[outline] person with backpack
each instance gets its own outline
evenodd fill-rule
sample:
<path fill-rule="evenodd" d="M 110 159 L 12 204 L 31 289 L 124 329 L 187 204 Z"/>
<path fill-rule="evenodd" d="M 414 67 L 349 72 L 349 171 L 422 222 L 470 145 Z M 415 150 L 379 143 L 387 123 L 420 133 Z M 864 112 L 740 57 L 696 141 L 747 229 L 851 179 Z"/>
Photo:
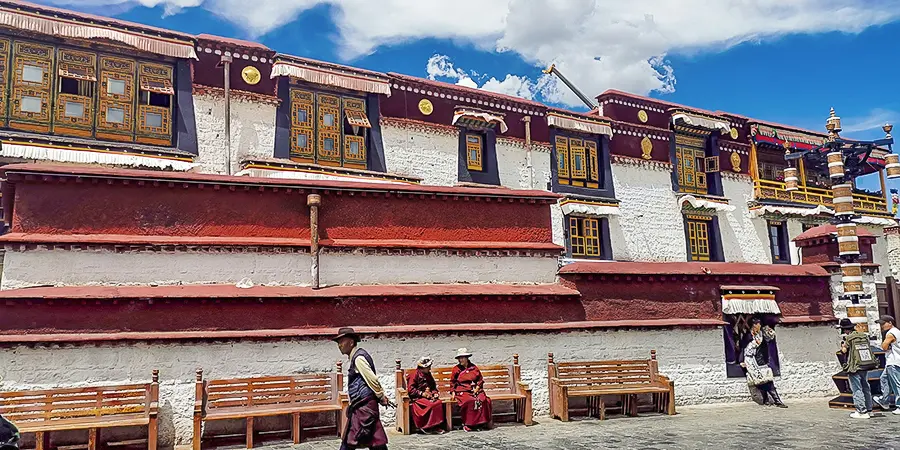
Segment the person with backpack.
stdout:
<path fill-rule="evenodd" d="M 873 406 L 873 399 L 868 379 L 868 371 L 876 368 L 878 363 L 871 349 L 868 335 L 864 332 L 865 328 L 865 323 L 854 324 L 847 318 L 840 320 L 839 326 L 846 335 L 842 341 L 840 353 L 847 355 L 843 367 L 848 376 L 856 411 L 850 414 L 851 419 L 869 419 Z"/>

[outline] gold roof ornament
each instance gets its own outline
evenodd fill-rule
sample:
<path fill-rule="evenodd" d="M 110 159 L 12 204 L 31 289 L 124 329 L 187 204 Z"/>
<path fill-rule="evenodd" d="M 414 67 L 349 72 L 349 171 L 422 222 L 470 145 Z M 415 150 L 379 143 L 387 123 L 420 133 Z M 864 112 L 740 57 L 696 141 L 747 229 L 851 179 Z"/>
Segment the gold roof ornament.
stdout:
<path fill-rule="evenodd" d="M 829 133 L 829 140 L 833 140 L 839 138 L 839 134 L 842 130 L 841 125 L 841 120 L 839 116 L 836 116 L 834 108 L 832 107 L 828 118 L 826 122 L 826 129 Z"/>
<path fill-rule="evenodd" d="M 885 139 L 892 139 L 891 133 L 893 126 L 892 124 L 888 123 L 886 123 L 882 128 L 882 129 L 886 134 Z"/>

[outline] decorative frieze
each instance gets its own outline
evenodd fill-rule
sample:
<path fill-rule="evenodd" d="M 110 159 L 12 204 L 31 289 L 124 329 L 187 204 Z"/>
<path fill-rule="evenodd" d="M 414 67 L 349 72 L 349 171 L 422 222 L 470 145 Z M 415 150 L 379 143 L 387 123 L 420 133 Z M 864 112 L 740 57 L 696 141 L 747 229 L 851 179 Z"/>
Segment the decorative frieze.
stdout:
<path fill-rule="evenodd" d="M 459 136 L 459 128 L 455 126 L 421 121 L 412 119 L 382 116 L 380 120 L 382 127 L 393 127 L 411 131 L 439 135 L 457 137 Z"/>
<path fill-rule="evenodd" d="M 532 116 L 544 116 L 544 113 L 535 109 L 531 109 L 527 107 L 523 108 L 521 104 L 515 104 L 495 98 L 490 98 L 490 92 L 478 93 L 459 92 L 449 87 L 445 89 L 434 87 L 415 86 L 410 83 L 399 83 L 395 81 L 391 87 L 396 90 L 405 91 L 430 97 L 450 100 L 474 106 L 480 106 Z"/>
<path fill-rule="evenodd" d="M 653 170 L 666 171 L 672 171 L 673 167 L 672 163 L 659 161 L 642 159 L 619 155 L 611 155 L 611 163 L 621 165 L 635 166 Z"/>

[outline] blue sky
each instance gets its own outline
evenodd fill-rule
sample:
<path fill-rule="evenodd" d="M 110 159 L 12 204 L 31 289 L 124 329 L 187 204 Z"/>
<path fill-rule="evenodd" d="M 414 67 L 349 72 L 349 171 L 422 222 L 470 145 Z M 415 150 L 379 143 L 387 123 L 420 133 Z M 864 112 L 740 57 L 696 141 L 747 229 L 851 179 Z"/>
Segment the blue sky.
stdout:
<path fill-rule="evenodd" d="M 711 110 L 720 110 L 821 131 L 831 106 L 844 118 L 845 135 L 862 139 L 881 137 L 880 125 L 886 121 L 900 122 L 900 107 L 896 79 L 900 63 L 896 53 L 900 35 L 900 0 L 628 0 L 374 0 L 256 0 L 251 9 L 241 0 L 38 0 L 43 2 L 195 34 L 206 33 L 258 41 L 280 52 L 347 64 L 379 71 L 392 71 L 466 84 L 577 109 L 583 108 L 574 96 L 552 78 L 542 77 L 541 68 L 552 61 L 590 97 L 612 88 Z"/>

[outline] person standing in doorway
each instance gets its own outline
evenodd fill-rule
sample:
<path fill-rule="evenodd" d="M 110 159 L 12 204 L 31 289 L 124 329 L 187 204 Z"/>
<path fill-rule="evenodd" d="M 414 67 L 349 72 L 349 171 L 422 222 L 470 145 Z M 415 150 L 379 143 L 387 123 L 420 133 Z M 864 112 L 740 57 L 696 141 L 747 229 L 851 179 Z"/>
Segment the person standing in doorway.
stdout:
<path fill-rule="evenodd" d="M 386 406 L 390 403 L 376 375 L 374 362 L 371 356 L 363 349 L 358 346 L 360 339 L 358 334 L 351 328 L 341 328 L 334 339 L 341 353 L 349 357 L 348 380 L 348 394 L 350 401 L 350 405 L 347 411 L 347 424 L 342 436 L 341 450 L 355 450 L 361 448 L 368 448 L 372 450 L 387 450 L 387 437 L 380 419 L 379 404 Z"/>
<path fill-rule="evenodd" d="M 873 401 L 868 378 L 868 371 L 877 367 L 877 363 L 871 351 L 868 335 L 864 332 L 865 328 L 865 323 L 854 324 L 846 318 L 840 321 L 839 326 L 845 335 L 841 345 L 840 352 L 846 356 L 846 361 L 843 366 L 843 370 L 847 373 L 856 411 L 850 414 L 851 419 L 869 419 L 873 406 Z"/>
<path fill-rule="evenodd" d="M 876 402 L 886 411 L 889 411 L 892 398 L 896 408 L 893 410 L 893 414 L 900 415 L 900 372 L 900 330 L 896 326 L 896 321 L 893 316 L 883 315 L 878 322 L 881 326 L 882 330 L 885 334 L 881 346 L 885 353 L 885 366 L 880 379 L 882 395 L 873 399 Z"/>

